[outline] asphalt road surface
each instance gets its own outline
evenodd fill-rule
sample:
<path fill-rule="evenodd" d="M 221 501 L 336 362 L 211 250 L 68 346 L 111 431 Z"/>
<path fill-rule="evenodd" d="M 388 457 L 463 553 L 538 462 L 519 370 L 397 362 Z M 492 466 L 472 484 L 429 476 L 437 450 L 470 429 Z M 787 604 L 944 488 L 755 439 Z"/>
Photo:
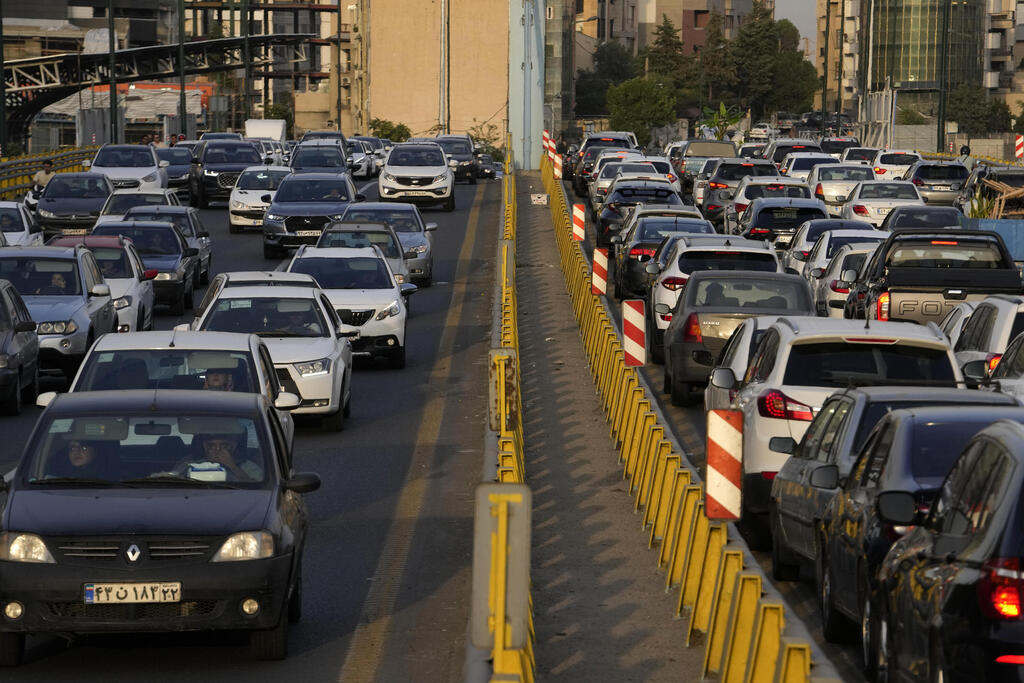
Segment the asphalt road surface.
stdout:
<path fill-rule="evenodd" d="M 93 636 L 71 639 L 49 636 L 30 637 L 23 666 L 0 673 L 2 681 L 196 681 L 426 681 L 461 681 L 470 587 L 473 491 L 480 479 L 486 406 L 486 368 L 494 255 L 501 211 L 500 183 L 482 180 L 478 185 L 458 185 L 456 212 L 424 209 L 424 220 L 439 223 L 434 242 L 434 285 L 413 294 L 408 331 L 407 368 L 393 371 L 373 362 L 356 363 L 351 414 L 342 433 L 322 432 L 318 423 L 299 420 L 295 443 L 296 470 L 318 472 L 323 488 L 306 496 L 311 519 L 311 531 L 305 551 L 303 619 L 291 629 L 290 657 L 282 662 L 252 662 L 247 657 L 244 635 L 225 633 Z M 275 269 L 280 262 L 263 260 L 260 233 L 229 234 L 225 203 L 201 212 L 214 241 L 213 271 Z M 32 406 L 21 417 L 1 419 L 6 439 L 12 446 L 0 453 L 2 472 L 13 468 L 41 410 Z M 190 314 L 177 318 L 158 308 L 157 328 L 164 329 L 192 320 Z M 358 181 L 370 200 L 376 200 L 376 182 Z M 65 390 L 63 381 L 44 380 L 42 390 Z"/>

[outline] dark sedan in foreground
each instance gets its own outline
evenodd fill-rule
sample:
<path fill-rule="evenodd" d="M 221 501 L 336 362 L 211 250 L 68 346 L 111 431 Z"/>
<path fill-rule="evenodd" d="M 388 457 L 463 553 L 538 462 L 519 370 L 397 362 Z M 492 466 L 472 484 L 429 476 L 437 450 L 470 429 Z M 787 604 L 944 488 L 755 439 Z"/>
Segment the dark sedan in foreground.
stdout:
<path fill-rule="evenodd" d="M 251 655 L 259 659 L 281 659 L 287 655 L 288 628 L 302 613 L 301 561 L 308 523 L 302 493 L 316 490 L 321 482 L 316 474 L 292 472 L 292 456 L 275 413 L 260 394 L 161 390 L 73 393 L 58 395 L 39 419 L 7 490 L 0 537 L 0 666 L 20 664 L 26 634 L 122 633 L 227 630 L 248 630 Z"/>

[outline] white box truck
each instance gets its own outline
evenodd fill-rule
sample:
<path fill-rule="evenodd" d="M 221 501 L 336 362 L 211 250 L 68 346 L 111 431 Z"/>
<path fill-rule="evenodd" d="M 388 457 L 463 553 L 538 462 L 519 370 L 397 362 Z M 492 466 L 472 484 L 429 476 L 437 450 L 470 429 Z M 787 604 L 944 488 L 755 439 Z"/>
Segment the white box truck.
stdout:
<path fill-rule="evenodd" d="M 250 119 L 245 121 L 245 138 L 269 139 L 282 143 L 286 140 L 286 121 L 282 119 Z"/>

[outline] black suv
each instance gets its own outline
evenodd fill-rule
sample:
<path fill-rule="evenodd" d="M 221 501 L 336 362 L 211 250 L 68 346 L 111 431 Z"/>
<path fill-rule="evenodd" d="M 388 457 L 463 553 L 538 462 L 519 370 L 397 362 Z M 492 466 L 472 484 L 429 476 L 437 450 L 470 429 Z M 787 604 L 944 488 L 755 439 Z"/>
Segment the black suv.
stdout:
<path fill-rule="evenodd" d="M 194 151 L 189 183 L 189 194 L 192 205 L 201 208 L 208 208 L 210 200 L 227 200 L 241 172 L 250 166 L 267 163 L 253 143 L 225 140 L 203 141 L 199 143 Z"/>
<path fill-rule="evenodd" d="M 458 163 L 452 167 L 456 182 L 461 179 L 467 181 L 471 184 L 476 184 L 479 173 L 478 164 L 472 145 L 465 136 L 438 136 L 435 141 L 442 147 L 449 162 L 454 160 Z"/>

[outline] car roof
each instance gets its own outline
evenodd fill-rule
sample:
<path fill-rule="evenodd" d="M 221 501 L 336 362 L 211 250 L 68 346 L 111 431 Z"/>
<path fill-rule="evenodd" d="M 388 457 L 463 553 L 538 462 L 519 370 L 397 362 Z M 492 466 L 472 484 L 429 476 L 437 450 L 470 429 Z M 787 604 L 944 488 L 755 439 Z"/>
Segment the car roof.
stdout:
<path fill-rule="evenodd" d="M 736 281 L 749 280 L 761 281 L 767 279 L 782 282 L 796 283 L 803 288 L 807 286 L 806 280 L 801 276 L 793 274 L 767 271 L 748 271 L 736 270 L 732 271 L 702 270 L 691 273 L 688 286 L 705 279 L 714 280 Z"/>
<path fill-rule="evenodd" d="M 381 210 L 400 210 L 412 213 L 416 212 L 416 205 L 406 202 L 363 202 L 356 203 L 351 205 L 350 210 L 362 210 L 366 209 Z"/>
<path fill-rule="evenodd" d="M 297 174 L 293 174 L 283 179 L 282 182 L 299 182 L 311 180 L 328 180 L 342 178 L 347 178 L 348 174 L 345 172 L 334 173 L 317 171 L 319 172 L 314 172 Z"/>
<path fill-rule="evenodd" d="M 129 208 L 125 215 L 131 215 L 132 212 L 139 213 L 149 213 L 186 214 L 191 212 L 192 207 L 179 205 L 153 205 L 149 206 L 137 206 Z"/>
<path fill-rule="evenodd" d="M 969 403 L 1017 405 L 1018 401 L 1013 396 L 996 392 L 981 392 L 964 388 L 936 387 L 925 387 L 905 385 L 895 386 L 873 386 L 852 387 L 838 391 L 835 394 L 863 395 L 868 402 L 887 402 L 897 400 L 932 400 Z"/>
<path fill-rule="evenodd" d="M 281 280 L 282 284 L 289 281 L 298 282 L 315 282 L 315 278 L 308 274 L 285 271 L 230 271 L 232 272 L 220 273 L 229 281 L 244 281 L 248 279 L 254 280 Z"/>
<path fill-rule="evenodd" d="M 381 258 L 380 252 L 375 247 L 308 247 L 308 248 L 296 254 L 295 258 L 333 258 L 340 259 L 347 258 L 366 257 Z"/>
<path fill-rule="evenodd" d="M 172 194 L 176 191 L 168 188 L 151 189 L 139 188 L 121 188 L 119 189 L 115 189 L 112 195 L 167 195 Z"/>
<path fill-rule="evenodd" d="M 21 257 L 74 258 L 76 248 L 73 246 L 13 246 L 0 249 L 0 259 L 7 256 L 16 257 Z"/>
<path fill-rule="evenodd" d="M 860 320 L 806 316 L 785 316 L 776 323 L 780 328 L 785 329 L 800 341 L 815 336 L 891 339 L 895 337 L 906 340 L 933 342 L 948 347 L 948 342 L 945 336 L 934 323 L 923 325 L 906 322 L 878 321 L 872 320 L 869 326 Z M 742 271 L 728 271 L 733 274 L 738 274 Z M 802 280 L 802 276 L 792 276 Z"/>
<path fill-rule="evenodd" d="M 150 228 L 171 229 L 177 232 L 177 228 L 173 223 L 161 221 L 135 220 L 122 220 L 102 223 L 93 229 L 106 229 L 116 227 Z"/>
<path fill-rule="evenodd" d="M 699 209 L 693 205 L 676 205 L 649 203 L 645 203 L 634 210 L 634 215 L 639 216 L 647 213 L 664 212 L 671 212 L 675 214 L 695 213 L 699 213 Z"/>
<path fill-rule="evenodd" d="M 104 174 L 99 172 L 87 171 L 71 172 L 61 171 L 56 174 L 55 178 L 91 178 L 107 180 L 107 176 Z"/>
<path fill-rule="evenodd" d="M 128 334 L 109 334 L 101 336 L 95 343 L 91 352 L 121 350 L 153 350 L 164 349 L 248 351 L 252 342 L 250 334 L 244 333 L 201 331 L 186 331 L 161 330 L 157 331 L 141 331 Z"/>
<path fill-rule="evenodd" d="M 1013 419 L 1024 420 L 1024 407 L 1012 405 L 1003 406 L 981 405 L 963 405 L 957 406 L 939 405 L 937 406 L 918 406 L 902 408 L 890 411 L 891 419 L 900 421 L 909 420 L 916 423 L 922 420 L 940 422 L 972 422 L 976 423 L 991 414 L 990 422 L 1000 419 Z"/>
<path fill-rule="evenodd" d="M 892 208 L 892 212 L 907 212 L 911 211 L 915 213 L 945 213 L 954 212 L 963 215 L 959 210 L 952 206 L 920 205 L 903 205 Z"/>
<path fill-rule="evenodd" d="M 830 235 L 830 239 L 837 237 L 855 237 L 876 238 L 880 241 L 884 240 L 889 236 L 884 232 L 876 229 L 865 228 L 863 229 L 838 229 L 826 231 L 825 235 Z"/>
<path fill-rule="evenodd" d="M 317 288 L 307 287 L 299 287 L 259 285 L 250 285 L 252 286 L 224 287 L 217 295 L 217 299 L 230 298 L 302 298 L 312 299 L 316 298 Z"/>
<path fill-rule="evenodd" d="M 773 248 L 764 241 L 746 239 L 738 236 L 720 235 L 696 235 L 691 237 L 683 235 L 680 239 L 686 246 L 686 250 L 697 249 L 720 249 L 727 246 L 730 250 L 739 250 L 744 249 L 761 252 L 770 252 Z M 732 273 L 738 271 L 720 271 Z"/>
<path fill-rule="evenodd" d="M 880 154 L 911 154 L 920 157 L 920 155 L 917 151 L 909 149 L 879 149 L 878 152 Z"/>
<path fill-rule="evenodd" d="M 253 165 L 243 169 L 242 173 L 246 173 L 252 171 L 258 171 L 262 170 L 291 172 L 292 170 L 290 166 L 276 165 Z"/>
<path fill-rule="evenodd" d="M 258 393 L 238 392 L 220 392 L 197 390 L 186 391 L 182 390 L 159 389 L 155 390 L 132 390 L 77 392 L 59 393 L 46 410 L 51 415 L 88 413 L 114 415 L 126 413 L 139 413 L 147 407 L 153 411 L 183 414 L 205 413 L 258 415 L 261 411 L 262 396 Z"/>
<path fill-rule="evenodd" d="M 755 209 L 767 206 L 783 206 L 810 207 L 823 208 L 823 201 L 814 198 L 800 197 L 759 197 L 752 200 L 750 208 Z"/>
<path fill-rule="evenodd" d="M 333 221 L 327 224 L 324 228 L 324 232 L 381 232 L 389 234 L 394 234 L 393 230 L 387 223 L 380 221 L 358 220 L 344 220 L 340 221 Z"/>
<path fill-rule="evenodd" d="M 125 241 L 130 242 L 130 240 L 117 235 L 109 235 L 105 236 L 97 235 L 84 235 L 82 236 L 59 236 L 49 242 L 47 246 L 74 246 L 79 245 L 89 248 L 123 248 Z"/>

